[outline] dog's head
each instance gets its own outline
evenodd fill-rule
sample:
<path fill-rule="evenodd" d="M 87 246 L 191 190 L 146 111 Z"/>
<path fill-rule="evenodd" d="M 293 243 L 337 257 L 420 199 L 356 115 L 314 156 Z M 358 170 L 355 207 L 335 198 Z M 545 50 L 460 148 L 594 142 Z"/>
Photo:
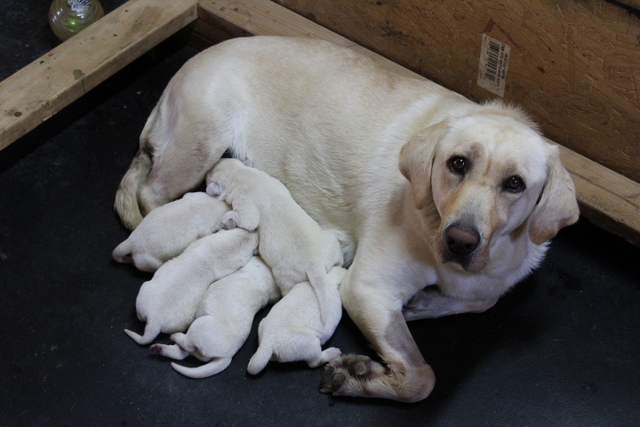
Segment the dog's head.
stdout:
<path fill-rule="evenodd" d="M 579 214 L 573 182 L 560 160 L 558 148 L 544 141 L 528 120 L 519 110 L 503 107 L 489 106 L 474 114 L 454 119 L 450 118 L 420 131 L 402 149 L 400 155 L 400 170 L 411 183 L 415 207 L 420 210 L 427 209 L 436 210 L 439 217 L 439 229 L 435 239 L 435 247 L 443 263 L 453 262 L 470 272 L 479 272 L 489 261 L 491 245 L 499 238 L 528 237 L 532 242 L 539 245 L 554 237 L 561 228 L 576 222 Z"/>

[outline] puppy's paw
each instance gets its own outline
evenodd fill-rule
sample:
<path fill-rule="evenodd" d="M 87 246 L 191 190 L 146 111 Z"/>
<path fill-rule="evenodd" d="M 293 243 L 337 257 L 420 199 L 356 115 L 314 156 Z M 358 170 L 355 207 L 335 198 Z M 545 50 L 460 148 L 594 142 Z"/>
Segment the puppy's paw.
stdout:
<path fill-rule="evenodd" d="M 230 211 L 222 217 L 222 224 L 224 228 L 224 229 L 229 230 L 234 229 L 237 227 L 236 216 L 234 212 Z"/>
<path fill-rule="evenodd" d="M 383 366 L 366 356 L 360 355 L 345 355 L 345 356 L 331 360 L 325 368 L 322 379 L 320 391 L 324 393 L 332 393 L 335 395 L 361 395 L 362 388 L 361 385 L 385 374 L 386 370 Z"/>
<path fill-rule="evenodd" d="M 236 217 L 236 213 L 233 211 L 228 211 L 221 217 L 220 222 L 213 230 L 212 233 L 215 233 L 222 230 L 229 230 L 233 229 L 237 227 Z"/>
<path fill-rule="evenodd" d="M 328 348 L 322 352 L 324 358 L 326 362 L 329 362 L 341 356 L 342 354 L 339 348 L 331 347 L 329 348 Z"/>
<path fill-rule="evenodd" d="M 152 352 L 156 354 L 161 355 L 163 351 L 163 348 L 166 347 L 164 344 L 154 344 L 149 347 L 149 348 Z"/>

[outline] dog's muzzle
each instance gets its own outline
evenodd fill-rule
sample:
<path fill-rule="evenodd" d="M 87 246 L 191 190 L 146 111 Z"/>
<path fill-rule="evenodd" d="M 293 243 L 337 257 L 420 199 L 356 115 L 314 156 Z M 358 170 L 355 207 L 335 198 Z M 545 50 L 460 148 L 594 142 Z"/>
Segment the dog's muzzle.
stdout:
<path fill-rule="evenodd" d="M 479 246 L 481 241 L 481 237 L 479 233 L 475 228 L 459 222 L 449 225 L 444 231 L 443 236 L 443 240 L 445 248 L 445 252 L 443 258 L 443 263 L 455 262 L 461 265 L 467 271 L 475 252 Z"/>

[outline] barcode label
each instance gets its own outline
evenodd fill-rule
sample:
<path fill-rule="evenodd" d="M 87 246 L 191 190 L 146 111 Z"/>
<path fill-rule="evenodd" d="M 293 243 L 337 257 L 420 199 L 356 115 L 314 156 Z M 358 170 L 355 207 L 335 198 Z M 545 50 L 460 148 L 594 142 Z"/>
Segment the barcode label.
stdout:
<path fill-rule="evenodd" d="M 483 33 L 477 85 L 503 98 L 505 88 L 508 64 L 510 53 L 510 47 L 506 44 L 499 41 Z"/>

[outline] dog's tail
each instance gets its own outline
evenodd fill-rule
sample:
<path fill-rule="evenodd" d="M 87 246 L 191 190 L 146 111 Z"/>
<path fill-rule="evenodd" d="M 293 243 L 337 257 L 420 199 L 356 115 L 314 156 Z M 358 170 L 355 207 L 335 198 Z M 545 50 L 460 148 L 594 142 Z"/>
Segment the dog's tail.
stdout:
<path fill-rule="evenodd" d="M 121 243 L 113 250 L 112 255 L 113 259 L 118 262 L 123 263 L 132 263 L 133 261 L 131 254 L 131 242 L 127 239 Z"/>
<path fill-rule="evenodd" d="M 138 198 L 137 196 L 139 187 L 145 182 L 152 168 L 152 161 L 151 154 L 142 147 L 134 158 L 128 170 L 122 179 L 116 194 L 114 208 L 118 214 L 123 224 L 128 230 L 134 230 L 141 221 L 143 217 L 138 204 Z"/>
<path fill-rule="evenodd" d="M 260 373 L 266 366 L 271 359 L 273 352 L 270 346 L 264 344 L 260 344 L 255 354 L 251 358 L 247 368 L 247 372 L 252 375 L 256 375 Z"/>
<path fill-rule="evenodd" d="M 231 357 L 227 357 L 223 358 L 215 358 L 206 364 L 196 367 L 185 367 L 174 362 L 170 363 L 174 370 L 187 377 L 199 379 L 202 378 L 206 378 L 218 374 L 228 367 L 232 359 Z"/>
<path fill-rule="evenodd" d="M 161 329 L 158 325 L 157 327 L 148 323 L 147 323 L 145 327 L 144 335 L 140 335 L 130 330 L 126 329 L 124 331 L 125 333 L 140 345 L 148 345 L 161 333 Z"/>

